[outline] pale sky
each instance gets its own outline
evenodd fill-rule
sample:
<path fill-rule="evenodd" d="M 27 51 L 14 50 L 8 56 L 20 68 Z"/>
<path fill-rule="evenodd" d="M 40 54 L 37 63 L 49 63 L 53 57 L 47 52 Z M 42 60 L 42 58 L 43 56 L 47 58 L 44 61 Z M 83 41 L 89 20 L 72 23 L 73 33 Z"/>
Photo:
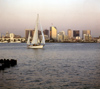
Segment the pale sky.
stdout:
<path fill-rule="evenodd" d="M 35 21 L 36 21 L 37 14 L 39 14 L 40 20 L 43 27 L 43 29 L 47 29 L 50 30 L 50 26 L 52 26 L 52 24 L 56 27 L 58 32 L 63 31 L 67 32 L 68 29 L 77 30 L 81 30 L 79 31 L 86 30 L 91 30 L 92 34 L 92 36 L 100 36 L 100 0 L 0 0 L 0 33 L 5 34 L 8 30 L 10 34 L 11 33 L 15 33 L 13 34 L 24 36 L 25 34 L 25 29 L 34 29 L 35 25 Z"/>

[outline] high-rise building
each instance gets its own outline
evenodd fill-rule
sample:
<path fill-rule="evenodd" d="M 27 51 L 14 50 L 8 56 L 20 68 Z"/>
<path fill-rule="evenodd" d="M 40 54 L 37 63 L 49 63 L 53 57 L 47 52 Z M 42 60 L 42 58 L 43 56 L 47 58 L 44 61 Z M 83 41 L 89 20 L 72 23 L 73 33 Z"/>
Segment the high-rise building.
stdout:
<path fill-rule="evenodd" d="M 25 32 L 25 38 L 28 39 L 29 32 L 30 30 L 30 37 L 33 37 L 34 31 L 35 30 L 30 29 L 26 29 Z"/>
<path fill-rule="evenodd" d="M 70 38 L 74 37 L 71 35 L 73 35 L 73 31 L 70 29 L 68 29 L 67 34 L 69 38 Z"/>
<path fill-rule="evenodd" d="M 45 37 L 45 41 L 49 41 L 50 37 L 49 36 L 49 30 L 45 29 L 43 32 Z"/>
<path fill-rule="evenodd" d="M 45 29 L 43 32 L 45 36 L 46 34 L 49 38 L 49 30 Z"/>
<path fill-rule="evenodd" d="M 57 38 L 58 42 L 63 42 L 64 40 L 65 33 L 66 32 L 62 31 L 58 33 Z"/>
<path fill-rule="evenodd" d="M 65 33 L 66 32 L 62 31 L 58 33 L 61 35 L 65 35 Z"/>
<path fill-rule="evenodd" d="M 63 42 L 64 40 L 64 39 L 63 35 L 59 34 L 57 36 L 57 41 L 59 42 Z"/>
<path fill-rule="evenodd" d="M 84 34 L 84 39 L 82 40 L 87 41 L 91 41 L 92 39 L 91 35 L 87 34 Z"/>
<path fill-rule="evenodd" d="M 52 27 L 54 26 L 50 27 L 50 40 L 52 40 L 56 41 L 57 39 L 57 31 L 56 27 Z"/>
<path fill-rule="evenodd" d="M 66 32 L 62 31 L 58 33 L 57 40 L 63 42 L 65 39 L 65 33 Z"/>
<path fill-rule="evenodd" d="M 75 38 L 80 36 L 80 31 L 78 30 L 73 30 L 73 37 L 75 37 Z"/>
<path fill-rule="evenodd" d="M 84 40 L 84 34 L 89 35 L 91 35 L 91 31 L 89 30 L 83 30 L 82 33 L 82 37 Z"/>

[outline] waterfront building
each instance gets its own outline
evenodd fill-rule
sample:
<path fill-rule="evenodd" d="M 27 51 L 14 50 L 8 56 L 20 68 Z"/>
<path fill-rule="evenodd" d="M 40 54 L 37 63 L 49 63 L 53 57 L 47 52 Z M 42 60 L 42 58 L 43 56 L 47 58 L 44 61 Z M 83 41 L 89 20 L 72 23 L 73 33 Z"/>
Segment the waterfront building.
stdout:
<path fill-rule="evenodd" d="M 68 38 L 72 38 L 73 36 L 73 31 L 70 29 L 69 28 L 67 32 Z"/>
<path fill-rule="evenodd" d="M 60 31 L 62 32 L 58 32 L 65 36 L 65 32 L 64 31 Z"/>
<path fill-rule="evenodd" d="M 49 30 L 46 29 L 42 32 L 44 33 L 45 41 L 49 41 Z"/>
<path fill-rule="evenodd" d="M 49 38 L 49 30 L 45 29 L 43 32 L 45 36 L 46 34 Z"/>
<path fill-rule="evenodd" d="M 98 41 L 96 42 L 100 43 L 100 38 L 96 40 Z"/>
<path fill-rule="evenodd" d="M 83 40 L 87 42 L 91 41 L 92 39 L 91 35 L 87 34 L 84 34 L 84 39 Z"/>
<path fill-rule="evenodd" d="M 65 33 L 66 32 L 62 31 L 58 33 L 57 38 L 58 42 L 63 42 L 65 39 Z"/>
<path fill-rule="evenodd" d="M 75 38 L 78 40 L 82 39 L 78 36 Z"/>
<path fill-rule="evenodd" d="M 10 37 L 7 41 L 11 43 L 18 43 L 25 42 L 25 38 L 23 38 L 19 35 L 15 35 L 14 33 L 10 33 Z M 9 41 L 9 39 L 10 39 L 10 40 Z"/>
<path fill-rule="evenodd" d="M 47 35 L 44 35 L 46 43 L 47 41 L 48 43 L 50 39 L 49 38 Z M 42 39 L 42 35 L 39 35 L 40 42 Z"/>
<path fill-rule="evenodd" d="M 78 30 L 73 30 L 73 36 L 74 38 L 79 37 L 80 37 L 80 31 Z"/>
<path fill-rule="evenodd" d="M 54 26 L 50 27 L 50 40 L 55 41 L 57 40 L 57 31 L 56 27 L 52 27 Z"/>
<path fill-rule="evenodd" d="M 10 42 L 14 42 L 14 40 L 15 34 L 11 33 L 10 34 Z"/>
<path fill-rule="evenodd" d="M 83 30 L 82 33 L 82 39 L 84 39 L 84 34 L 89 35 L 91 35 L 91 31 L 89 30 Z"/>
<path fill-rule="evenodd" d="M 2 36 L 1 40 L 0 38 L 0 42 L 5 43 L 18 43 L 25 42 L 25 38 L 20 37 L 22 36 L 16 35 L 13 33 L 9 33 L 9 37 L 7 34 L 4 36 Z"/>
<path fill-rule="evenodd" d="M 64 40 L 64 41 L 68 41 L 68 37 L 69 39 L 68 35 L 65 35 Z"/>
<path fill-rule="evenodd" d="M 63 35 L 59 34 L 57 36 L 57 41 L 59 42 L 63 42 L 64 38 Z"/>
<path fill-rule="evenodd" d="M 50 38 L 46 35 L 44 35 L 46 43 L 47 42 L 49 42 Z"/>
<path fill-rule="evenodd" d="M 62 31 L 64 38 L 64 42 L 66 39 L 66 35 L 64 31 Z"/>

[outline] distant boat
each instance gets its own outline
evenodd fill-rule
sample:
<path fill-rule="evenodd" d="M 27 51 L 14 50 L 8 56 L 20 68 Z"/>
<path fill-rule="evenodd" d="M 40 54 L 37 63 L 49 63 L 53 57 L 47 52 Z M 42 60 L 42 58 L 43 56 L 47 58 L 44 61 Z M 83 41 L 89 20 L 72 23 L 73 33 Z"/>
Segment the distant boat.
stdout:
<path fill-rule="evenodd" d="M 44 36 L 42 27 L 40 23 L 39 22 L 39 15 L 37 15 L 37 17 L 35 29 L 34 35 L 32 39 L 32 42 L 30 42 L 31 37 L 30 36 L 30 30 L 29 33 L 27 43 L 27 47 L 30 48 L 43 48 L 45 44 L 45 37 Z M 42 35 L 42 39 L 41 42 L 38 36 L 38 25 L 40 25 Z"/>

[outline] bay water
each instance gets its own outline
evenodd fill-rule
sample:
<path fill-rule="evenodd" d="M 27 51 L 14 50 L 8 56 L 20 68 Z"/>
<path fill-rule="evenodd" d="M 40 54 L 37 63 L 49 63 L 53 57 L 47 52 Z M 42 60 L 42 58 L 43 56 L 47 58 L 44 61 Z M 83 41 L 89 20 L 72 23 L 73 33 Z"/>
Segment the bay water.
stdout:
<path fill-rule="evenodd" d="M 13 67 L 7 68 L 4 70 L 0 70 L 0 89 L 100 89 L 100 43 L 46 43 L 46 44 L 43 49 L 28 49 L 26 43 L 0 43 L 0 59 L 16 59 L 17 61 L 17 65 Z"/>

